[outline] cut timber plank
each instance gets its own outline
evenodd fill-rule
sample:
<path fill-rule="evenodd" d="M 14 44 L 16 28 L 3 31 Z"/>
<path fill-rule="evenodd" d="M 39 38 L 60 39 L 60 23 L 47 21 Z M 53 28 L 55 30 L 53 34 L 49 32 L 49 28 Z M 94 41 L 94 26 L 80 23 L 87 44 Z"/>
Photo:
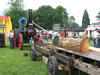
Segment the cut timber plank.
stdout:
<path fill-rule="evenodd" d="M 100 48 L 97 48 L 89 46 L 89 50 L 91 51 L 100 53 Z"/>

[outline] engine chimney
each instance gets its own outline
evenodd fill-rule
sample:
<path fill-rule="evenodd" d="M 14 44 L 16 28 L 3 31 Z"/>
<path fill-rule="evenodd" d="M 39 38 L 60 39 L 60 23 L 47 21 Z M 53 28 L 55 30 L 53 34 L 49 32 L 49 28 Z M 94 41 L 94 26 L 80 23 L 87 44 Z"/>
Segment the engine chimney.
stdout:
<path fill-rule="evenodd" d="M 29 17 L 28 19 L 29 23 L 32 23 L 32 9 L 29 9 L 28 11 L 29 15 L 28 13 Z"/>

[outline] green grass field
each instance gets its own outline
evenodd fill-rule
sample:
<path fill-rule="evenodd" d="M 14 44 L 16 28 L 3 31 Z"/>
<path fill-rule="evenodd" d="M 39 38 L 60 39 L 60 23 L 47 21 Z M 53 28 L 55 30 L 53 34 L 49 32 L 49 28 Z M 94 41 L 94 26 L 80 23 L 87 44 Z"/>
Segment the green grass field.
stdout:
<path fill-rule="evenodd" d="M 9 48 L 9 44 L 6 44 L 8 45 L 4 48 L 0 48 L 0 75 L 47 75 L 47 71 L 46 64 L 44 64 L 41 58 L 38 58 L 38 60 L 34 62 L 30 60 L 30 57 L 28 56 L 21 56 L 22 53 L 29 53 L 29 47 L 24 47 L 24 50 L 23 51 L 19 51 L 19 49 L 18 48 L 12 49 Z"/>
<path fill-rule="evenodd" d="M 46 64 L 44 63 L 43 62 L 41 58 L 38 58 L 37 61 L 33 62 L 35 61 L 31 61 L 30 56 L 21 56 L 22 53 L 29 53 L 29 49 L 30 49 L 28 45 L 25 45 L 28 47 L 24 47 L 24 49 L 25 50 L 21 51 L 17 48 L 13 49 L 10 49 L 9 42 L 7 42 L 6 45 L 6 47 L 2 48 L 0 48 L 0 75 L 48 75 L 47 70 Z M 59 75 L 68 75 L 67 72 L 60 72 Z M 73 72 L 73 75 L 78 75 L 77 72 Z M 90 44 L 93 45 L 91 40 Z M 83 73 L 82 73 L 82 75 L 87 75 Z"/>

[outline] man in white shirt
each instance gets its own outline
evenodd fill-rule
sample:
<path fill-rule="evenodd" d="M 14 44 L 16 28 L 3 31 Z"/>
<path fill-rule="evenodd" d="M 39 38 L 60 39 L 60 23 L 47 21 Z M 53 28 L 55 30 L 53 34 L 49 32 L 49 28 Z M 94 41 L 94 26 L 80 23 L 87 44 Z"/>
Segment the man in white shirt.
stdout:
<path fill-rule="evenodd" d="M 94 43 L 94 47 L 96 47 L 98 41 L 98 37 L 99 33 L 98 34 L 98 29 L 96 27 L 95 31 L 92 32 L 92 35 Z"/>
<path fill-rule="evenodd" d="M 10 46 L 11 49 L 15 48 L 14 47 L 14 32 L 11 30 L 9 34 Z"/>

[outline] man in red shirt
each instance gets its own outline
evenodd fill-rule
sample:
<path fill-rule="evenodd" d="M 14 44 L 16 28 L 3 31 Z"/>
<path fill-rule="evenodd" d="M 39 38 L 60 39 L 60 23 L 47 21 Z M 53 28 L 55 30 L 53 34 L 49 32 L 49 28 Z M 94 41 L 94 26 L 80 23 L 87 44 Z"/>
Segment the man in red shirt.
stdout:
<path fill-rule="evenodd" d="M 45 35 L 45 40 L 49 41 L 48 40 L 48 34 L 46 30 Z"/>

